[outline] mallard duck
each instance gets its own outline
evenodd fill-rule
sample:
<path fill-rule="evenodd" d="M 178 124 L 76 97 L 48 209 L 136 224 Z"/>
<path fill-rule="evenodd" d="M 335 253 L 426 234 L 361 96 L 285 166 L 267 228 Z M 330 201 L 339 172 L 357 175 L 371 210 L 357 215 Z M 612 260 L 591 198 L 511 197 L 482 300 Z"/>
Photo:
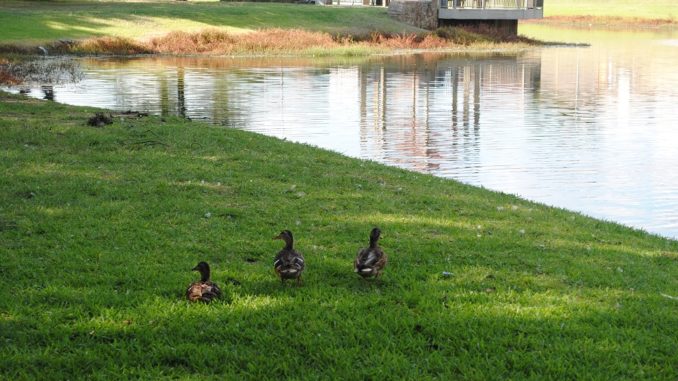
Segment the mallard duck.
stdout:
<path fill-rule="evenodd" d="M 212 299 L 220 297 L 222 293 L 218 285 L 210 280 L 210 266 L 205 262 L 200 261 L 191 271 L 199 271 L 201 275 L 201 280 L 191 283 L 186 290 L 186 296 L 189 301 L 200 301 L 208 303 L 212 301 Z"/>
<path fill-rule="evenodd" d="M 296 279 L 298 286 L 301 281 L 301 275 L 305 266 L 303 255 L 293 248 L 293 236 L 291 231 L 287 230 L 283 230 L 279 235 L 273 238 L 285 241 L 285 247 L 275 256 L 274 267 L 283 284 L 286 279 Z"/>
<path fill-rule="evenodd" d="M 387 263 L 387 256 L 378 244 L 381 232 L 379 228 L 376 227 L 371 230 L 369 247 L 363 248 L 359 250 L 354 264 L 354 271 L 364 278 L 372 277 L 373 275 L 376 279 L 380 275 Z"/>

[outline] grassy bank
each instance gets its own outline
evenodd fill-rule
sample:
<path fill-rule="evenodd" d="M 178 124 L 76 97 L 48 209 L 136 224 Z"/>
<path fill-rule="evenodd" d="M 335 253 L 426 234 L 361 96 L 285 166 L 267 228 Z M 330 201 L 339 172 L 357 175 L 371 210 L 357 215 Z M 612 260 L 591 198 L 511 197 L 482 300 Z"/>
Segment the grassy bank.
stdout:
<path fill-rule="evenodd" d="M 105 36 L 131 38 L 144 40 L 165 35 L 174 31 L 195 32 L 207 29 L 214 29 L 231 33 L 243 33 L 265 28 L 300 29 L 337 34 L 367 35 L 375 31 L 386 33 L 418 33 L 422 30 L 391 19 L 383 8 L 341 7 L 325 7 L 306 5 L 267 3 L 184 2 L 170 1 L 138 2 L 105 2 L 79 1 L 43 2 L 29 1 L 10 1 L 0 2 L 0 43 L 43 42 L 61 39 L 80 39 Z"/>
<path fill-rule="evenodd" d="M 649 0 L 645 1 L 627 0 L 610 0 L 588 1 L 562 0 L 546 0 L 544 10 L 545 20 L 529 21 L 536 22 L 581 26 L 614 27 L 619 28 L 640 27 L 644 28 L 667 27 L 675 27 L 678 23 L 678 2 L 671 0 Z"/>
<path fill-rule="evenodd" d="M 549 17 L 560 16 L 586 16 L 611 17 L 649 19 L 678 19 L 678 2 L 671 0 L 647 0 L 643 1 L 631 0 L 600 0 L 592 1 L 570 0 L 545 0 L 545 16 Z"/>
<path fill-rule="evenodd" d="M 365 55 L 405 49 L 462 49 L 473 44 L 473 49 L 503 49 L 520 50 L 536 42 L 508 36 L 449 28 L 432 33 L 391 19 L 384 8 L 372 7 L 323 7 L 307 5 L 267 3 L 233 3 L 145 2 L 141 3 L 119 2 L 94 3 L 90 1 L 28 2 L 9 1 L 0 4 L 0 53 L 34 54 L 44 52 L 39 46 L 45 47 L 50 54 L 199 54 L 232 55 L 268 54 L 337 55 Z"/>
<path fill-rule="evenodd" d="M 615 225 L 450 181 L 344 157 L 338 154 L 236 130 L 216 128 L 173 118 L 115 116 L 115 123 L 98 129 L 85 125 L 93 110 L 27 99 L 0 93 L 0 342 L 0 374 L 6 379 L 178 379 L 383 379 L 675 379 L 678 312 L 678 243 Z M 286 227 L 293 231 L 308 263 L 304 287 L 281 286 L 272 273 L 272 258 L 281 245 L 270 238 Z M 382 281 L 365 282 L 352 273 L 351 260 L 375 224 L 384 231 L 383 246 L 391 257 Z M 181 298 L 185 286 L 197 276 L 189 270 L 200 260 L 208 260 L 227 297 L 210 305 L 189 305 Z"/>

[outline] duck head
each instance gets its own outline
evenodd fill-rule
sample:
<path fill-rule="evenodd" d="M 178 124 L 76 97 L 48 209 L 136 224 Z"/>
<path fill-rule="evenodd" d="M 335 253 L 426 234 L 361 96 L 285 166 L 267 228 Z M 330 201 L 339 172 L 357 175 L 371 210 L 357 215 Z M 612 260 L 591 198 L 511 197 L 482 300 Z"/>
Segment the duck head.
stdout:
<path fill-rule="evenodd" d="M 285 241 L 286 245 L 285 248 L 288 249 L 292 249 L 293 245 L 293 236 L 291 231 L 287 230 L 283 230 L 279 235 L 273 238 L 274 239 L 279 239 Z"/>
<path fill-rule="evenodd" d="M 370 237 L 370 246 L 373 247 L 376 245 L 378 240 L 380 239 L 381 231 L 379 228 L 375 227 L 371 230 Z"/>
<path fill-rule="evenodd" d="M 210 275 L 210 268 L 207 262 L 201 261 L 191 270 L 200 272 L 201 276 L 201 282 L 205 282 L 209 281 Z"/>

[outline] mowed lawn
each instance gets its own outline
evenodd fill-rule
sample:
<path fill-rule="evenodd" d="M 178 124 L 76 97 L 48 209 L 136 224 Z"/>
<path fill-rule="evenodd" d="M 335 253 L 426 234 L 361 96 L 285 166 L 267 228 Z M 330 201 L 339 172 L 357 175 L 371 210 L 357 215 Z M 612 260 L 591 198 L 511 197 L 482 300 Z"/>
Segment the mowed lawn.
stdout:
<path fill-rule="evenodd" d="M 650 19 L 674 20 L 678 19 L 678 1 L 672 0 L 598 0 L 594 1 L 572 0 L 544 0 L 544 14 L 546 17 L 557 16 L 581 16 L 612 17 Z"/>
<path fill-rule="evenodd" d="M 10 380 L 61 379 L 226 379 L 237 380 L 292 379 L 518 379 L 675 380 L 678 363 L 678 243 L 614 224 L 439 178 L 398 169 L 260 135 L 173 118 L 114 116 L 114 124 L 98 128 L 85 124 L 95 110 L 0 94 L 0 378 Z M 291 229 L 307 262 L 303 286 L 281 285 L 272 271 L 272 260 L 282 243 L 271 239 L 283 229 Z M 374 225 L 383 230 L 382 246 L 391 258 L 382 279 L 368 282 L 352 273 L 352 260 Z M 225 298 L 208 305 L 187 303 L 182 292 L 199 275 L 189 270 L 203 259 L 212 265 L 214 280 L 224 288 Z"/>
<path fill-rule="evenodd" d="M 387 33 L 418 33 L 422 30 L 397 21 L 389 17 L 385 8 L 377 7 L 329 7 L 295 4 L 262 3 L 164 1 L 146 1 L 142 2 L 69 0 L 55 1 L 28 1 L 6 0 L 0 3 L 0 43 L 32 43 L 62 39 L 81 39 L 90 37 L 113 36 L 145 40 L 175 31 L 195 32 L 207 29 L 215 29 L 235 33 L 245 32 L 265 28 L 295 28 L 339 34 L 364 35 L 374 32 Z M 678 2 L 671 0 L 653 0 L 643 1 L 621 0 L 580 1 L 568 0 L 545 0 L 545 16 L 590 16 L 606 18 L 615 17 L 634 19 L 648 19 L 675 20 L 678 16 Z"/>
<path fill-rule="evenodd" d="M 0 2 L 0 43 L 32 42 L 105 36 L 112 36 L 142 39 L 163 35 L 173 31 L 193 32 L 213 28 L 236 33 L 265 28 L 295 28 L 333 33 L 349 33 L 364 34 L 374 31 L 386 33 L 420 32 L 422 30 L 389 18 L 385 8 L 377 7 L 327 7 L 299 4 L 162 1 L 141 2 L 47 1 L 20 1 L 10 0 Z"/>

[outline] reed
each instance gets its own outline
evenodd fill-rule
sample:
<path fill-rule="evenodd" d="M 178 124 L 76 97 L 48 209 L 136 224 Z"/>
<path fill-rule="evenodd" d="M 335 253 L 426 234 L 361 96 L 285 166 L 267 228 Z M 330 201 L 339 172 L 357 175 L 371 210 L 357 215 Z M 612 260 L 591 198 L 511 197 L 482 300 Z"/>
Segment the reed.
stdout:
<path fill-rule="evenodd" d="M 300 29 L 291 29 L 269 28 L 247 33 L 231 33 L 215 29 L 207 29 L 196 32 L 187 32 L 177 31 L 145 41 L 136 41 L 128 38 L 116 37 L 97 37 L 75 42 L 59 49 L 67 53 L 82 54 L 105 54 L 122 55 L 156 53 L 165 54 L 205 54 L 224 55 L 273 54 L 330 55 L 364 55 L 404 49 L 439 49 L 490 43 L 515 42 L 515 39 L 498 36 L 483 35 L 483 31 L 468 31 L 458 28 L 443 28 L 431 33 L 413 33 L 395 34 L 374 32 L 368 35 L 360 34 L 355 36 L 342 34 L 335 35 L 325 32 L 311 31 Z"/>
<path fill-rule="evenodd" d="M 152 53 L 153 51 L 148 48 L 145 43 L 141 43 L 129 38 L 117 37 L 107 37 L 90 38 L 80 41 L 74 43 L 67 49 L 69 53 L 82 54 L 95 54 L 131 55 Z"/>

